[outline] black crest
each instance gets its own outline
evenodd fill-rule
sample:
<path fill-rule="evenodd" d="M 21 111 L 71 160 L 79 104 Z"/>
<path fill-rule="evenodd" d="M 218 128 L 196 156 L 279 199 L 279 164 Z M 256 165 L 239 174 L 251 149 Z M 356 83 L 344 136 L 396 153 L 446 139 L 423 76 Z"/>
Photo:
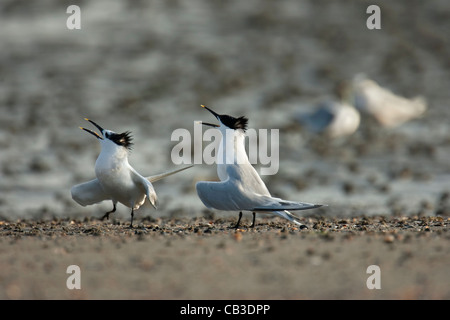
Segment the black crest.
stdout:
<path fill-rule="evenodd" d="M 124 132 L 119 134 L 117 133 L 111 133 L 106 136 L 109 139 L 118 145 L 122 146 L 130 150 L 132 149 L 133 142 L 132 141 L 133 138 L 130 131 L 126 131 Z"/>
<path fill-rule="evenodd" d="M 248 120 L 247 118 L 243 116 L 236 118 L 231 116 L 225 115 L 221 115 L 220 118 L 221 122 L 231 129 L 241 129 L 245 132 L 247 129 Z"/>

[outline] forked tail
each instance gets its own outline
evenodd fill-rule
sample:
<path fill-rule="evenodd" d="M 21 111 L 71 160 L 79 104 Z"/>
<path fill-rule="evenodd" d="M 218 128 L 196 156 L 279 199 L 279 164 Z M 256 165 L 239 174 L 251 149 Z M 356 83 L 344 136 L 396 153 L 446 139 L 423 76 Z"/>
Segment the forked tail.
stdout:
<path fill-rule="evenodd" d="M 282 211 L 274 211 L 273 213 L 277 214 L 277 215 L 290 221 L 295 223 L 296 224 L 300 226 L 303 226 L 304 224 L 300 222 L 299 218 L 294 215 L 293 214 L 286 210 Z"/>

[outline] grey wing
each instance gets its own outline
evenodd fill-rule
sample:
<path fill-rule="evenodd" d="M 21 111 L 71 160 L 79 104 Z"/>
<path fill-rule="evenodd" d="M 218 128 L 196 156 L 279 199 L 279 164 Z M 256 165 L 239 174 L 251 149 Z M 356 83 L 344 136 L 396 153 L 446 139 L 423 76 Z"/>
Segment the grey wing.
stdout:
<path fill-rule="evenodd" d="M 264 184 L 259 178 L 259 177 L 252 167 L 248 167 L 240 165 L 229 165 L 227 168 L 228 179 L 220 182 L 198 182 L 196 185 L 196 189 L 199 197 L 206 207 L 215 209 L 228 211 L 249 210 L 259 203 L 258 199 L 262 197 L 261 193 L 270 195 L 267 190 Z"/>
<path fill-rule="evenodd" d="M 133 182 L 137 184 L 136 185 L 140 187 L 141 190 L 145 193 L 149 200 L 152 206 L 156 209 L 157 196 L 153 186 L 151 182 L 142 176 L 138 173 L 136 171 L 132 170 L 131 176 L 133 180 Z"/>
<path fill-rule="evenodd" d="M 229 179 L 222 182 L 207 182 L 203 181 L 196 184 L 196 189 L 199 197 L 206 207 L 220 210 L 229 211 L 249 210 L 254 204 L 252 197 L 247 194 L 240 186 Z"/>
<path fill-rule="evenodd" d="M 104 192 L 98 180 L 99 179 L 95 179 L 90 181 L 73 186 L 71 189 L 72 198 L 78 203 L 83 206 L 90 205 L 106 200 L 110 199 Z"/>
<path fill-rule="evenodd" d="M 248 197 L 253 198 L 253 196 L 262 195 L 270 197 L 270 193 L 267 188 L 265 184 L 260 177 L 254 168 L 250 163 L 246 163 L 242 164 L 233 164 L 227 165 L 226 171 L 228 178 L 232 181 L 242 189 Z"/>
<path fill-rule="evenodd" d="M 257 211 L 267 211 L 302 210 L 316 208 L 322 206 L 314 204 L 308 203 L 285 200 L 271 196 L 264 183 L 250 164 L 251 169 L 242 165 L 240 166 L 230 166 L 227 170 L 230 179 L 236 181 L 242 182 L 241 192 L 245 197 L 245 201 L 241 200 L 243 206 L 245 203 L 245 208 L 241 207 L 242 210 Z"/>
<path fill-rule="evenodd" d="M 252 210 L 255 211 L 268 211 L 266 212 L 275 211 L 281 211 L 288 210 L 292 211 L 297 210 L 304 210 L 316 208 L 323 206 L 323 205 L 309 203 L 301 202 L 290 201 L 277 198 L 263 196 L 259 198 L 260 205 L 255 206 Z"/>
<path fill-rule="evenodd" d="M 323 102 L 315 112 L 311 114 L 303 115 L 298 116 L 298 120 L 303 124 L 307 126 L 309 130 L 316 132 L 322 132 L 325 128 L 329 126 L 335 117 L 335 112 L 331 106 L 331 102 Z"/>

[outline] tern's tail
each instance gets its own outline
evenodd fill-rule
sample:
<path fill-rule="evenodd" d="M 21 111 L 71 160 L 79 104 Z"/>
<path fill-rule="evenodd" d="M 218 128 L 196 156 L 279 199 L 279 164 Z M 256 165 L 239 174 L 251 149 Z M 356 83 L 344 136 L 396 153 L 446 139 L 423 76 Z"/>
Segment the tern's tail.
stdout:
<path fill-rule="evenodd" d="M 184 168 L 178 169 L 171 171 L 155 175 L 147 177 L 145 178 L 152 183 L 157 181 L 166 177 L 174 174 L 187 169 L 193 167 L 193 165 L 189 166 Z"/>
<path fill-rule="evenodd" d="M 300 226 L 304 225 L 300 222 L 299 218 L 294 215 L 288 211 L 286 210 L 282 211 L 274 211 L 273 213 L 277 214 L 277 215 L 286 219 L 292 222 Z"/>

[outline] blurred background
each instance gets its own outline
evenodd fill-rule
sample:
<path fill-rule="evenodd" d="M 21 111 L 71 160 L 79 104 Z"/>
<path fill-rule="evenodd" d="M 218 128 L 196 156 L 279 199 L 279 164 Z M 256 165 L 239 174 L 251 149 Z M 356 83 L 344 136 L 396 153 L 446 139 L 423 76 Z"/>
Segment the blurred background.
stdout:
<path fill-rule="evenodd" d="M 110 201 L 83 208 L 71 199 L 70 188 L 74 185 L 94 178 L 94 164 L 101 147 L 95 139 L 77 127 L 90 125 L 82 119 L 87 117 L 116 132 L 133 131 L 135 145 L 129 161 L 142 175 L 150 175 L 173 169 L 169 153 L 178 142 L 171 141 L 171 133 L 179 127 L 192 131 L 195 120 L 214 121 L 211 115 L 199 106 L 203 103 L 219 113 L 248 117 L 250 129 L 279 129 L 280 168 L 275 176 L 262 176 L 273 195 L 292 200 L 329 204 L 326 208 L 303 214 L 342 216 L 382 214 L 387 215 L 449 215 L 450 191 L 450 36 L 450 4 L 447 0 L 419 1 L 390 1 L 248 0 L 244 1 L 190 0 L 118 1 L 2 0 L 0 8 L 0 219 L 69 217 L 100 217 L 112 207 Z M 408 99 L 419 95 L 425 98 L 428 108 L 422 116 L 392 128 L 383 127 L 362 114 L 361 123 L 354 134 L 334 139 L 308 131 L 295 120 L 298 113 L 314 110 L 317 103 L 333 96 L 336 83 L 353 80 L 356 74 L 363 74 L 394 93 Z M 217 179 L 215 167 L 203 164 L 154 184 L 160 201 L 158 211 L 146 205 L 138 211 L 137 218 L 148 217 L 222 216 L 220 212 L 207 210 L 196 195 L 195 181 Z M 377 4 L 381 10 L 381 30 L 369 30 L 366 26 L 367 6 Z M 81 9 L 81 30 L 69 30 L 66 26 L 68 5 L 78 5 Z M 116 217 L 129 219 L 129 209 L 119 204 Z"/>

